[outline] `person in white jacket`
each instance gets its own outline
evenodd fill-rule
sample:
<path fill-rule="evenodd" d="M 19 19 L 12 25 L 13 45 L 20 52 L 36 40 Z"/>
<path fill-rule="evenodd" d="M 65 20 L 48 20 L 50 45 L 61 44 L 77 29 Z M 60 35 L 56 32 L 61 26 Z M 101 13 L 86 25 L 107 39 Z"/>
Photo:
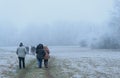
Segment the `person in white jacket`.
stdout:
<path fill-rule="evenodd" d="M 18 48 L 17 49 L 16 54 L 18 55 L 19 63 L 19 68 L 22 69 L 20 68 L 25 68 L 25 58 L 27 50 L 26 49 L 23 45 L 23 43 L 20 43 Z"/>

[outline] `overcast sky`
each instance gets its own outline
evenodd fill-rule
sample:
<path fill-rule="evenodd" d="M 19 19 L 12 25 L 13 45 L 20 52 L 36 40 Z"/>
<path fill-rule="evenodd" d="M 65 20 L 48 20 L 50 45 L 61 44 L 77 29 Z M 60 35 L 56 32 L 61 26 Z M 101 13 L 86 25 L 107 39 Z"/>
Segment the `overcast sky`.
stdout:
<path fill-rule="evenodd" d="M 37 22 L 52 23 L 54 22 L 63 20 L 68 21 L 89 21 L 93 23 L 102 23 L 107 20 L 108 20 L 110 11 L 112 10 L 113 4 L 113 0 L 0 0 L 0 20 L 3 21 L 8 21 L 12 23 L 16 26 L 23 26 L 31 22 Z"/>
<path fill-rule="evenodd" d="M 73 28 L 72 25 L 74 22 L 74 25 L 73 26 L 78 25 L 75 27 L 79 27 L 81 26 L 75 23 L 80 23 L 81 21 L 88 24 L 88 26 L 90 25 L 87 23 L 91 23 L 94 26 L 104 26 L 103 24 L 107 23 L 109 20 L 111 15 L 110 15 L 113 9 L 113 0 L 0 0 L 0 26 L 1 30 L 2 28 L 4 29 L 2 33 L 5 33 L 7 34 L 3 35 L 2 37 L 0 33 L 0 37 L 4 38 L 3 39 L 8 37 L 10 33 L 6 33 L 6 32 L 6 31 L 10 30 L 10 31 L 9 32 L 13 33 L 18 33 L 17 36 L 13 36 L 16 37 L 18 37 L 21 32 L 22 31 L 26 30 L 25 28 L 29 27 L 27 26 L 32 26 L 36 25 L 40 27 L 43 27 L 44 25 L 54 29 L 56 25 L 57 26 L 64 25 L 62 24 L 70 25 L 72 29 Z M 15 30 L 16 28 L 18 29 L 13 32 L 14 28 Z M 88 28 L 90 27 L 87 27 L 85 24 L 86 28 Z M 6 28 L 6 29 L 3 27 L 4 25 Z M 64 23 L 64 21 L 68 23 Z M 75 28 L 77 29 L 79 28 Z M 15 35 L 17 34 L 13 34 Z M 1 42 L 3 42 L 2 40 Z M 6 43 L 8 43 L 7 41 Z"/>

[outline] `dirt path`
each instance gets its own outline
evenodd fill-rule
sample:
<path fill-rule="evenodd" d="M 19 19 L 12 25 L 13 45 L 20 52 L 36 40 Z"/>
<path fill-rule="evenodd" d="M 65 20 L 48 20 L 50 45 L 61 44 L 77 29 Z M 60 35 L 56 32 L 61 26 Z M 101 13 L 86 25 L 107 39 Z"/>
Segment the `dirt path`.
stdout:
<path fill-rule="evenodd" d="M 38 68 L 37 66 L 36 59 L 32 61 L 31 62 L 31 63 L 27 65 L 25 69 L 22 69 L 18 71 L 18 75 L 14 78 L 53 78 L 55 77 L 51 74 L 50 70 L 51 72 L 51 67 L 52 65 L 50 65 L 51 64 L 53 63 L 52 62 L 49 64 L 49 67 L 50 68 L 44 68 L 44 65 L 42 68 Z"/>
<path fill-rule="evenodd" d="M 49 61 L 49 67 L 48 68 L 44 68 L 44 65 L 42 68 L 38 68 L 37 66 L 36 59 L 34 59 L 34 60 L 30 62 L 31 63 L 27 65 L 25 69 L 23 69 L 19 70 L 17 76 L 14 78 L 68 78 L 70 77 L 65 77 L 65 73 L 61 72 L 62 70 L 60 64 L 61 63 L 63 62 L 53 57 L 51 57 Z"/>

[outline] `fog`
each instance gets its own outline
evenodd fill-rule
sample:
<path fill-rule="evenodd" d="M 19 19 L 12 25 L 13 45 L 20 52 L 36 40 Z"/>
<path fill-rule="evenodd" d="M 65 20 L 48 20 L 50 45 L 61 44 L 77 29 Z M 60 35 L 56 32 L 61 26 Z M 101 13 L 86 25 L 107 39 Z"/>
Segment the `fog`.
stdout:
<path fill-rule="evenodd" d="M 42 43 L 46 45 L 76 45 L 87 46 L 87 47 L 91 46 L 95 46 L 95 44 L 99 43 L 101 39 L 104 35 L 111 35 L 109 34 L 112 30 L 109 26 L 111 18 L 111 15 L 114 10 L 114 6 L 115 4 L 113 0 L 58 0 L 60 1 L 52 0 L 22 0 L 18 1 L 14 0 L 0 0 L 0 46 L 15 46 L 19 44 L 19 42 L 23 42 L 26 45 L 36 45 L 40 43 Z"/>

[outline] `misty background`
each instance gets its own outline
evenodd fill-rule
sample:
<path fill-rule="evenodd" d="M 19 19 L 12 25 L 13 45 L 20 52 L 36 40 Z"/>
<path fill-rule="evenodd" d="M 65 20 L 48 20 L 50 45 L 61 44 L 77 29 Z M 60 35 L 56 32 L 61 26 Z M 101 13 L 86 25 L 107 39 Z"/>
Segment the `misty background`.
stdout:
<path fill-rule="evenodd" d="M 114 48 L 112 49 L 120 48 L 120 34 L 119 36 L 120 30 L 120 22 L 119 24 L 120 16 L 120 0 L 56 0 L 22 0 L 18 1 L 14 0 L 0 0 L 0 46 L 15 46 L 22 42 L 26 45 L 36 45 L 40 43 L 42 43 L 46 45 L 78 45 L 83 47 L 102 48 Z"/>

